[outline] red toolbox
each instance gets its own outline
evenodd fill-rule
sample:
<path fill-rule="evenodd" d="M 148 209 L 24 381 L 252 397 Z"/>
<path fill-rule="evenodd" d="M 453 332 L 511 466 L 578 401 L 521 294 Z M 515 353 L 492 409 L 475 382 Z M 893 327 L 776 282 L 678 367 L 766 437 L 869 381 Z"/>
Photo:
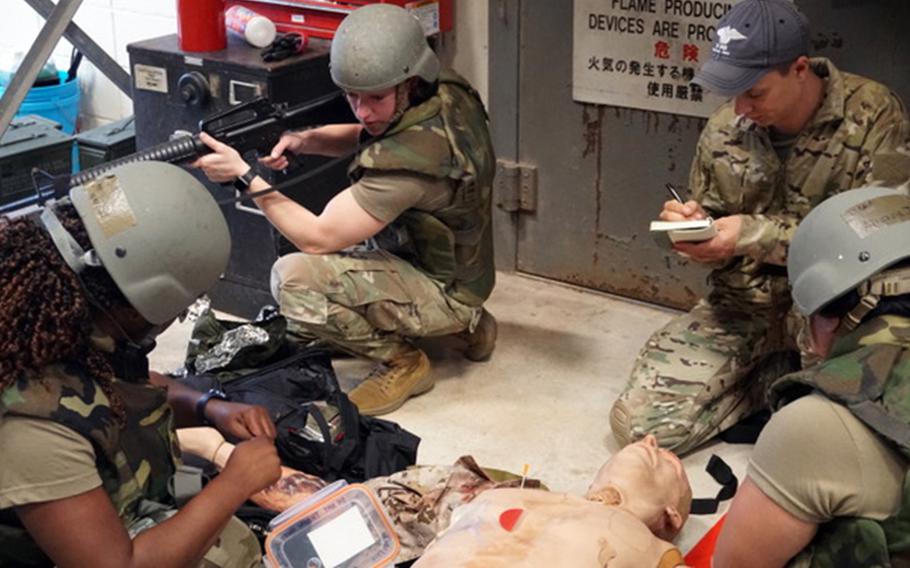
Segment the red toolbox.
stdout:
<path fill-rule="evenodd" d="M 226 6 L 242 5 L 272 20 L 280 32 L 296 32 L 308 37 L 331 39 L 342 20 L 355 9 L 368 4 L 377 3 L 387 3 L 401 6 L 409 10 L 417 16 L 428 35 L 450 31 L 452 27 L 452 0 L 352 0 L 342 1 L 320 0 L 227 0 Z"/>

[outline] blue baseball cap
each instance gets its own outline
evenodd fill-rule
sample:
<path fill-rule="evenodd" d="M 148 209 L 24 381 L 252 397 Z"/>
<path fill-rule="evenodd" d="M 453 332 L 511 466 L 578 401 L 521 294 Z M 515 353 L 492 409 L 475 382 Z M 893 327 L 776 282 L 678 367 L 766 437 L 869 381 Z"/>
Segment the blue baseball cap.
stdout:
<path fill-rule="evenodd" d="M 763 76 L 775 66 L 793 61 L 809 52 L 809 24 L 804 15 L 789 0 L 745 0 L 735 6 L 721 18 L 717 25 L 716 40 L 712 48 L 711 59 L 704 64 L 695 75 L 693 82 L 714 93 L 724 96 L 736 96 L 750 89 Z"/>

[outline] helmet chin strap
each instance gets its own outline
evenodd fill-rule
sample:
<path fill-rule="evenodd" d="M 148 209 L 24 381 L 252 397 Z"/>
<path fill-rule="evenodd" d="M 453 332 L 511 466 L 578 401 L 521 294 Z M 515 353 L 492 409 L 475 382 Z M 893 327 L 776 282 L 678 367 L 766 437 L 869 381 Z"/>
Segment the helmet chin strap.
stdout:
<path fill-rule="evenodd" d="M 40 216 L 40 220 L 60 254 L 66 263 L 78 276 L 87 266 L 102 267 L 101 262 L 94 250 L 85 251 L 72 235 L 65 228 L 53 210 L 53 206 L 49 205 L 44 208 Z M 68 197 L 59 202 L 69 202 Z"/>
<path fill-rule="evenodd" d="M 409 79 L 395 86 L 395 111 L 389 121 L 389 129 L 398 122 L 410 106 L 410 79 Z"/>
<path fill-rule="evenodd" d="M 856 328 L 865 316 L 877 307 L 881 297 L 896 296 L 910 293 L 910 267 L 893 270 L 885 271 L 875 275 L 858 286 L 857 291 L 861 297 L 860 302 L 843 317 L 842 324 L 846 330 L 852 330 Z"/>

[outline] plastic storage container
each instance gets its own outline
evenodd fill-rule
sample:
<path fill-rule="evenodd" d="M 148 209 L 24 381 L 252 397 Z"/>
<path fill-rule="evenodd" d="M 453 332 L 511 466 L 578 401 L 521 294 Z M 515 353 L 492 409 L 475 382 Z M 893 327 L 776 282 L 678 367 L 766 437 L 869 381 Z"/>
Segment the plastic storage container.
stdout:
<path fill-rule="evenodd" d="M 268 565 L 273 568 L 368 568 L 389 566 L 398 556 L 400 545 L 394 529 L 373 492 L 362 484 L 348 485 L 341 480 L 330 485 L 276 517 L 269 525 L 270 531 L 265 544 Z"/>
<path fill-rule="evenodd" d="M 31 114 L 39 115 L 61 124 L 64 132 L 71 134 L 75 132 L 79 112 L 80 92 L 78 78 L 66 82 L 67 72 L 59 72 L 60 84 L 31 88 L 20 106 L 16 116 L 18 117 Z M 4 85 L 0 90 L 0 97 L 6 89 Z"/>

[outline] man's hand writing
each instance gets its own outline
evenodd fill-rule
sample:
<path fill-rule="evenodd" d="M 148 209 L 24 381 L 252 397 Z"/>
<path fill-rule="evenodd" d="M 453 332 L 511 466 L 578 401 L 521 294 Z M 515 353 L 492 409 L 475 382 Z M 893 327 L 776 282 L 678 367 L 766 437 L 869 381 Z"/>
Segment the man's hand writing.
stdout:
<path fill-rule="evenodd" d="M 681 221 L 707 219 L 708 215 L 698 202 L 690 200 L 683 204 L 675 200 L 669 200 L 664 203 L 663 208 L 658 218 L 663 221 Z"/>
<path fill-rule="evenodd" d="M 742 225 L 742 219 L 737 215 L 733 215 L 714 220 L 714 225 L 718 233 L 710 240 L 699 242 L 680 242 L 673 245 L 673 249 L 698 262 L 705 263 L 711 263 L 725 261 L 734 256 L 735 246 L 738 241 Z"/>

